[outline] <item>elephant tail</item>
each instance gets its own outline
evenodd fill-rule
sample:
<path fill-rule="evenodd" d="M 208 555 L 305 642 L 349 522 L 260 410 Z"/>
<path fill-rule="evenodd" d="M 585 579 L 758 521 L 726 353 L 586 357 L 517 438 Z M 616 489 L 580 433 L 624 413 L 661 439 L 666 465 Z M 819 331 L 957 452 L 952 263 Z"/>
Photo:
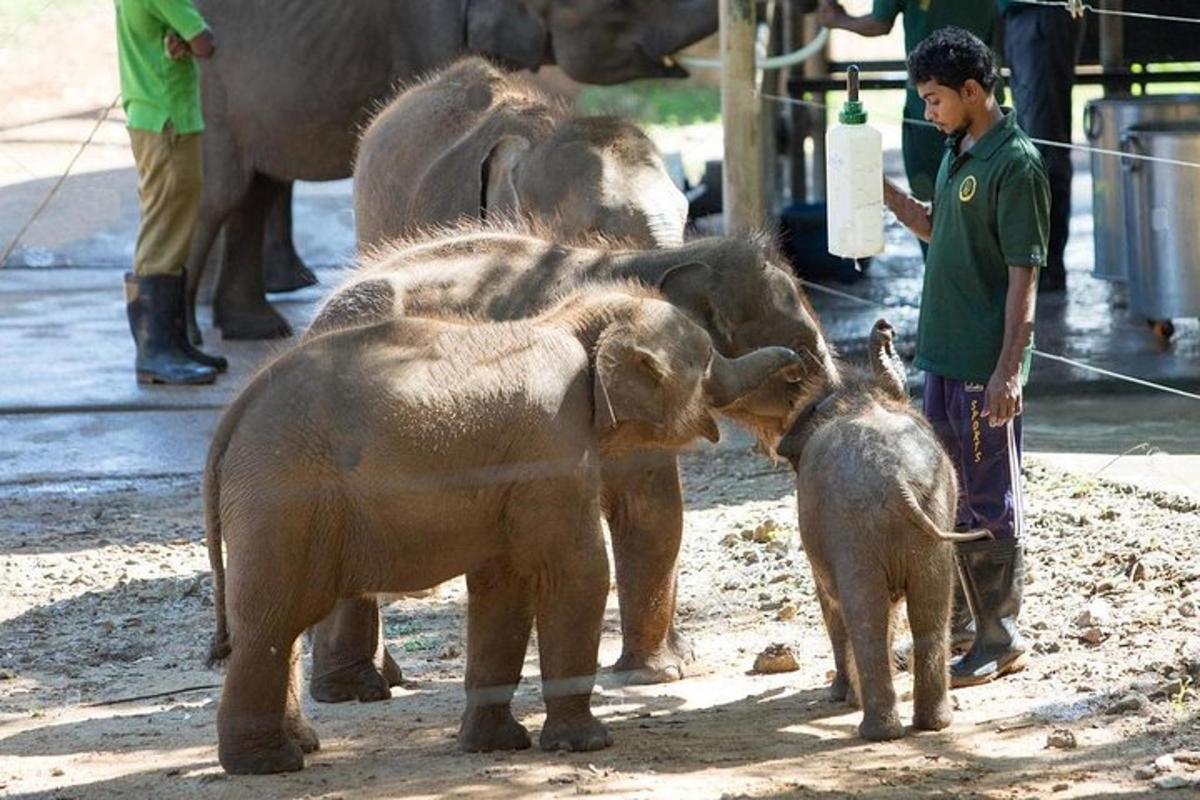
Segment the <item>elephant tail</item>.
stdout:
<path fill-rule="evenodd" d="M 211 459 L 205 472 L 204 483 L 206 533 L 206 540 L 213 579 L 213 601 L 216 620 L 215 631 L 207 658 L 207 666 L 213 667 L 219 664 L 230 654 L 232 649 L 228 631 L 225 596 L 225 570 L 223 561 L 219 503 L 220 486 L 218 474 L 219 456 Z"/>
<path fill-rule="evenodd" d="M 892 501 L 893 509 L 899 513 L 912 524 L 923 532 L 932 537 L 943 541 L 956 542 L 972 541 L 992 538 L 992 532 L 986 529 L 980 529 L 963 532 L 944 531 L 927 515 L 918 502 L 912 490 L 908 485 L 902 483 L 897 487 L 899 498 Z M 890 494 L 894 499 L 896 494 Z"/>

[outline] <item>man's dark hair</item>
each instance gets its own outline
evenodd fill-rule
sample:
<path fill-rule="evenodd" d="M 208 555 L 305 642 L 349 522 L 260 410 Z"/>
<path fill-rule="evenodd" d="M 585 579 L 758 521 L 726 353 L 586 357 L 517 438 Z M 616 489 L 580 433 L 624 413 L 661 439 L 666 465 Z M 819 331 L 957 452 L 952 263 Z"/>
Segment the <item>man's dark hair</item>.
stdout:
<path fill-rule="evenodd" d="M 988 45 L 966 29 L 950 26 L 937 30 L 920 42 L 908 57 L 907 64 L 910 77 L 914 84 L 932 81 L 959 91 L 968 80 L 975 80 L 988 92 L 992 91 L 998 79 L 994 55 Z"/>

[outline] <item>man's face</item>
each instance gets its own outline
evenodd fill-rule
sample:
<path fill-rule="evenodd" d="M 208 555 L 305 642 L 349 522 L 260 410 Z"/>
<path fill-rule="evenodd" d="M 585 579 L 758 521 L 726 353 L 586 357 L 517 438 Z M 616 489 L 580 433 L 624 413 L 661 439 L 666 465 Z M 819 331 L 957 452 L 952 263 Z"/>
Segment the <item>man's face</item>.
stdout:
<path fill-rule="evenodd" d="M 966 129 L 970 121 L 969 116 L 971 96 L 977 93 L 971 91 L 977 84 L 973 81 L 968 81 L 960 91 L 931 80 L 917 84 L 917 90 L 925 105 L 924 117 L 928 121 L 933 122 L 944 135 L 952 135 Z"/>

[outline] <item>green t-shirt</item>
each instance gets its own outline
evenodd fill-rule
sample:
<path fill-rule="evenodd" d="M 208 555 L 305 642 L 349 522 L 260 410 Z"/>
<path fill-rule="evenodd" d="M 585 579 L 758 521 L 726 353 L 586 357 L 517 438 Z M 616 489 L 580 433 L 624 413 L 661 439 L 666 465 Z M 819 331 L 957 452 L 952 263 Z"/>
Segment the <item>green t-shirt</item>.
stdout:
<path fill-rule="evenodd" d="M 949 26 L 961 27 L 976 35 L 986 43 L 991 44 L 996 13 L 994 0 L 874 0 L 871 16 L 882 21 L 893 23 L 897 15 L 903 14 L 905 53 L 911 53 L 922 40 L 935 30 Z M 905 117 L 922 120 L 924 112 L 924 104 L 913 86 L 909 86 L 906 98 Z"/>
<path fill-rule="evenodd" d="M 190 0 L 115 0 L 116 20 L 121 93 L 128 127 L 156 132 L 160 132 L 169 120 L 179 134 L 203 131 L 197 68 L 192 57 L 173 62 L 166 53 L 163 38 L 171 29 L 188 41 L 204 31 L 208 26 Z"/>
<path fill-rule="evenodd" d="M 1012 109 L 1003 109 L 1004 115 L 974 146 L 960 156 L 957 151 L 962 135 L 950 137 L 935 185 L 932 234 L 927 255 L 917 337 L 916 368 L 962 381 L 985 383 L 995 369 L 1003 344 L 1009 267 L 1044 267 L 1049 221 L 1049 186 L 1039 152 L 1017 124 Z M 1031 351 L 1022 358 L 1021 381 L 1027 380 Z"/>

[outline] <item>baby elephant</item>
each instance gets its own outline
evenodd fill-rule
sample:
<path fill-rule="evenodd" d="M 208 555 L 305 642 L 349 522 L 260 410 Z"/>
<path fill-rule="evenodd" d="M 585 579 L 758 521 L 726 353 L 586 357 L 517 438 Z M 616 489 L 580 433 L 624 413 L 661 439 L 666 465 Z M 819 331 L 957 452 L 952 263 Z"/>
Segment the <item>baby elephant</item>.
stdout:
<path fill-rule="evenodd" d="M 898 601 L 905 598 L 913 636 L 914 728 L 938 731 L 952 722 L 948 693 L 948 624 L 955 571 L 952 541 L 983 538 L 988 532 L 952 533 L 958 491 L 955 471 L 929 424 L 908 403 L 903 365 L 893 350 L 893 329 L 881 319 L 871 331 L 871 372 L 845 368 L 801 414 L 776 450 L 796 468 L 800 535 L 811 566 L 835 661 L 836 677 L 830 692 L 835 700 L 861 701 L 863 716 L 858 733 L 869 741 L 894 739 L 903 736 L 892 679 L 892 621 Z"/>
<path fill-rule="evenodd" d="M 331 611 L 339 598 L 426 589 L 463 573 L 469 583 L 466 703 L 459 743 L 467 751 L 526 748 L 531 741 L 509 708 L 535 616 L 547 717 L 539 740 L 544 749 L 592 750 L 610 745 L 609 733 L 589 710 L 609 574 L 601 526 L 600 490 L 602 461 L 632 450 L 681 447 L 698 436 L 719 437 L 710 410 L 730 405 L 800 360 L 789 348 L 764 348 L 730 361 L 714 351 L 706 332 L 650 290 L 618 284 L 584 289 L 530 321 L 485 324 L 416 318 L 394 319 L 311 338 L 266 367 L 232 404 L 217 427 L 205 472 L 205 511 L 217 622 L 211 659 L 231 658 L 217 717 L 220 763 L 229 773 L 268 773 L 300 769 L 319 741 L 299 707 L 298 635 Z"/>

